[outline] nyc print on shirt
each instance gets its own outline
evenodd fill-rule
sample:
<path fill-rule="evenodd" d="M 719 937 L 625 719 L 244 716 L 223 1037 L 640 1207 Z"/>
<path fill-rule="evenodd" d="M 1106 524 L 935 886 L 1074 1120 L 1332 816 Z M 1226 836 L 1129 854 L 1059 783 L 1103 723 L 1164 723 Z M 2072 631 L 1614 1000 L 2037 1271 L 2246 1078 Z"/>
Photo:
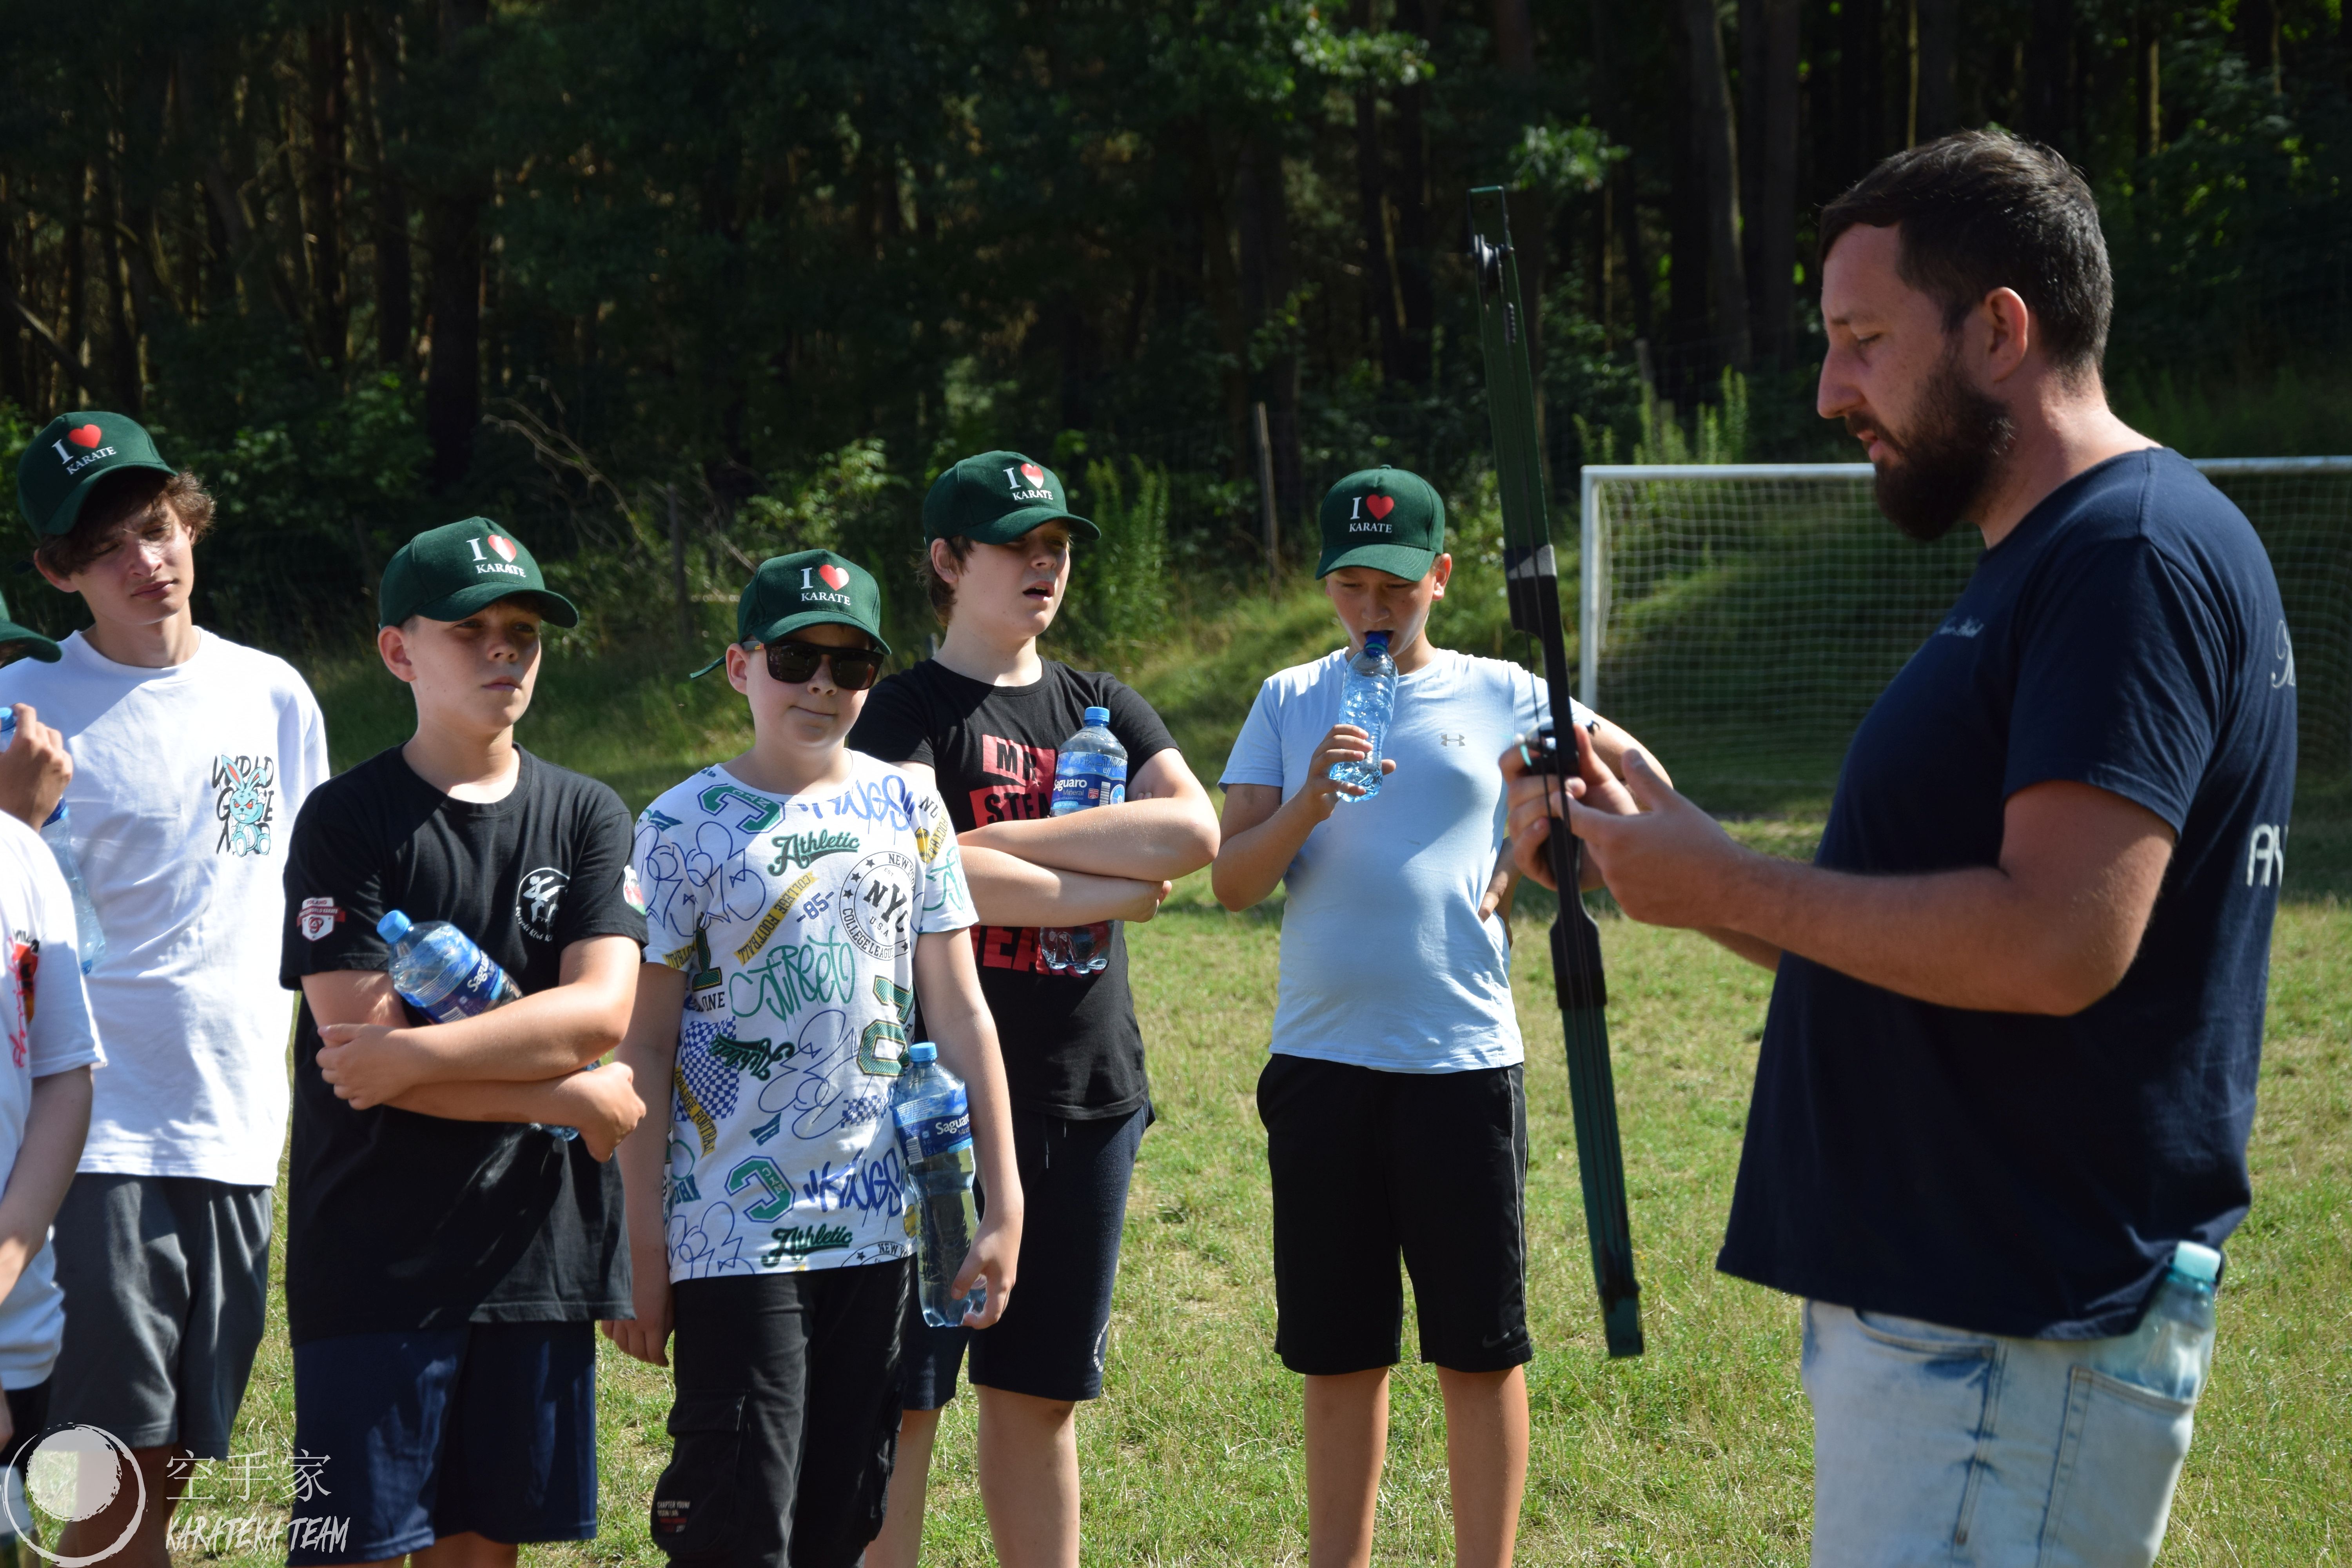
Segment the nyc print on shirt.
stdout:
<path fill-rule="evenodd" d="M 853 752 L 854 776 L 844 787 L 785 798 L 748 788 L 720 766 L 706 769 L 661 795 L 639 818 L 634 864 L 652 931 L 648 955 L 688 975 L 667 1134 L 664 1210 L 671 1279 L 843 1267 L 900 1258 L 910 1252 L 899 1192 L 900 1165 L 886 1114 L 890 1081 L 900 1071 L 914 1004 L 914 951 L 920 935 L 967 929 L 975 921 L 953 829 L 939 799 L 896 769 Z"/>

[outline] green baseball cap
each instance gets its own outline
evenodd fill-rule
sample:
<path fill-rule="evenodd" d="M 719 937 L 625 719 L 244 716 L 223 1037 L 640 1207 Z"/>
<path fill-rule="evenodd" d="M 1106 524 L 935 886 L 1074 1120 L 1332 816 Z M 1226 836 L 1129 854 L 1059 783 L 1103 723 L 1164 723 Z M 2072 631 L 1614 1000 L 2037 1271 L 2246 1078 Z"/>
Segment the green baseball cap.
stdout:
<path fill-rule="evenodd" d="M 30 657 L 43 662 L 56 662 L 61 658 L 61 651 L 58 642 L 13 621 L 4 596 L 0 596 L 0 665 L 22 657 Z"/>
<path fill-rule="evenodd" d="M 846 625 L 866 634 L 886 657 L 891 651 L 880 630 L 880 591 L 875 578 L 861 566 L 836 552 L 819 549 L 771 558 L 761 563 L 739 597 L 736 643 L 772 643 L 803 626 L 822 623 Z M 723 654 L 693 673 L 693 679 L 725 662 Z"/>
<path fill-rule="evenodd" d="M 474 517 L 423 531 L 403 546 L 385 567 L 379 590 L 380 626 L 397 626 L 415 615 L 439 621 L 459 620 L 500 599 L 518 596 L 532 603 L 548 621 L 564 628 L 577 626 L 580 615 L 571 601 L 549 589 L 531 552 L 509 533 L 488 518 Z"/>
<path fill-rule="evenodd" d="M 1444 509 L 1434 489 L 1416 474 L 1385 466 L 1348 475 L 1328 490 L 1320 509 L 1321 555 L 1316 572 L 1318 579 L 1343 566 L 1368 566 L 1412 582 L 1426 576 L 1444 544 Z"/>
<path fill-rule="evenodd" d="M 170 475 L 178 471 L 162 458 L 148 430 L 127 416 L 104 411 L 84 411 L 62 415 L 47 425 L 22 455 L 17 468 L 18 507 L 37 536 L 58 536 L 70 531 L 89 494 L 104 477 L 128 469 L 149 469 Z"/>
<path fill-rule="evenodd" d="M 1094 522 L 1069 512 L 1062 482 L 1054 472 L 1016 451 L 998 450 L 968 457 L 943 471 L 926 496 L 922 512 L 926 542 L 960 536 L 988 543 L 1011 543 L 1046 521 L 1062 521 L 1090 538 L 1100 536 Z"/>

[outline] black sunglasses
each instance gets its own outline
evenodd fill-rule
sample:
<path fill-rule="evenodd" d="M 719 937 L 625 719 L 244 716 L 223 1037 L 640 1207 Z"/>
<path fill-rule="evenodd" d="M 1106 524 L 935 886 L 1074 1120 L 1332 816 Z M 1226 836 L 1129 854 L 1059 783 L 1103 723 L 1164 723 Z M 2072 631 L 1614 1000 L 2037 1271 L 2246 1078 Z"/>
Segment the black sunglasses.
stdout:
<path fill-rule="evenodd" d="M 847 648 L 799 641 L 777 641 L 764 644 L 766 665 L 771 677 L 781 683 L 797 685 L 811 681 L 821 664 L 830 661 L 834 685 L 842 689 L 858 692 L 869 689 L 879 679 L 886 656 L 870 648 Z"/>

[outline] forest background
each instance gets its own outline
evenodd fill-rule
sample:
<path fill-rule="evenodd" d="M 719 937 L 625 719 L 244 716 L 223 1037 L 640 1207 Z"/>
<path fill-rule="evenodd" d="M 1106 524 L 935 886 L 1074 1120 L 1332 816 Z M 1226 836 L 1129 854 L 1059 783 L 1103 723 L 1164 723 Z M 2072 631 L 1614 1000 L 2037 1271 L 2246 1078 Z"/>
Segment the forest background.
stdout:
<path fill-rule="evenodd" d="M 959 454 L 1010 446 L 1054 464 L 1113 531 L 1082 563 L 1063 650 L 1107 658 L 1263 579 L 1260 438 L 1289 564 L 1311 551 L 1311 507 L 1330 479 L 1378 460 L 1419 468 L 1454 495 L 1475 488 L 1486 437 L 1463 216 L 1470 185 L 1508 184 L 1522 272 L 1540 299 L 1541 386 L 1557 494 L 1589 458 L 1853 456 L 1810 408 L 1819 342 L 1811 231 L 1817 208 L 1885 153 L 1959 125 L 2014 128 L 2075 159 L 2098 191 L 2119 285 L 2109 379 L 2125 413 L 2197 457 L 2352 450 L 2352 50 L 2341 0 L 1677 0 L 1640 7 L 1576 0 L 894 0 L 767 5 L 706 0 L 131 0 L 68 13 L 8 0 L 0 63 L 0 458 L 59 410 L 108 406 L 144 418 L 222 503 L 199 588 L 201 621 L 295 655 L 353 648 L 383 560 L 415 529 L 478 511 L 512 526 L 593 610 L 590 647 L 716 637 L 749 563 L 783 549 L 832 544 L 878 569 L 896 646 L 918 654 L 930 626 L 913 580 L 921 489 Z M 20 616 L 62 632 L 79 603 L 14 579 Z"/>

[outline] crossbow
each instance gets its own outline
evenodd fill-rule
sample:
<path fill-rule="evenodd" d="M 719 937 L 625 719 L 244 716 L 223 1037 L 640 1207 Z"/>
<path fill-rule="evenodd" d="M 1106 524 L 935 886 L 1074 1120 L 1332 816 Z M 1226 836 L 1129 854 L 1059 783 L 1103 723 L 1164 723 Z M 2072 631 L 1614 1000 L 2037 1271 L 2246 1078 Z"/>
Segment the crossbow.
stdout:
<path fill-rule="evenodd" d="M 1539 647 L 1550 712 L 1556 720 L 1572 711 L 1555 557 L 1547 518 L 1527 313 L 1509 237 L 1504 190 L 1489 186 L 1470 192 L 1470 232 L 1503 520 L 1506 581 L 1511 623 Z M 1549 938 L 1564 1037 L 1587 1228 L 1608 1353 L 1613 1358 L 1640 1355 L 1643 1348 L 1604 1007 L 1606 992 L 1598 928 L 1579 894 L 1583 848 L 1562 815 L 1554 814 L 1546 845 L 1560 900 Z M 1554 723 L 1544 724 L 1522 744 L 1531 769 L 1554 773 L 1574 770 L 1575 750 L 1559 744 Z"/>

